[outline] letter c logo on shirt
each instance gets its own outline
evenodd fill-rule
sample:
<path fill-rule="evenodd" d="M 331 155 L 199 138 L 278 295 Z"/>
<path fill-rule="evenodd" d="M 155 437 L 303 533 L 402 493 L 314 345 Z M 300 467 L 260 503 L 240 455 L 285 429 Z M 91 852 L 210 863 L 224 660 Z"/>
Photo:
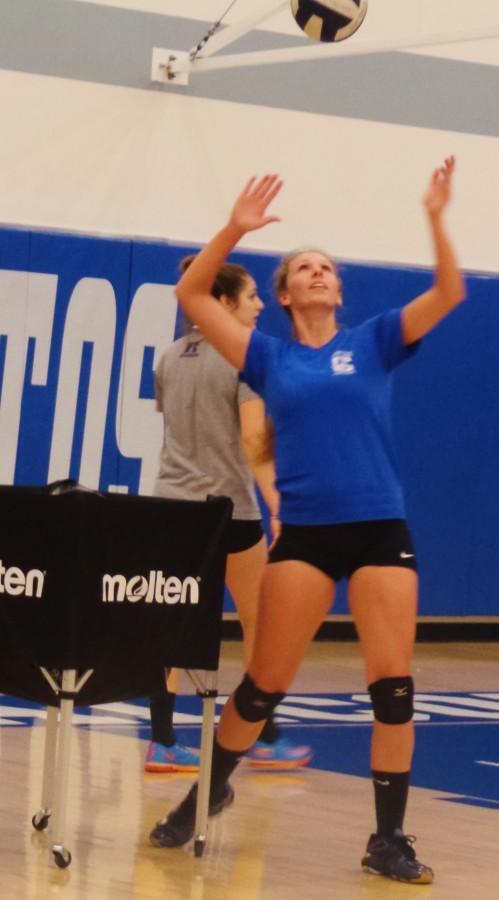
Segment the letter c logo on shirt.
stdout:
<path fill-rule="evenodd" d="M 348 375 L 356 373 L 356 369 L 352 359 L 353 351 L 336 351 L 331 358 L 331 367 L 334 375 Z"/>

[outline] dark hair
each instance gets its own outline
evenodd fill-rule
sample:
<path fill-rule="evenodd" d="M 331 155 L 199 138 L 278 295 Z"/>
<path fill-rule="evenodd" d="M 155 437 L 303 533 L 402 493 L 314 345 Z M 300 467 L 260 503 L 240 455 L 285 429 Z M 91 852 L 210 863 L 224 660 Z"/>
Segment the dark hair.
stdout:
<path fill-rule="evenodd" d="M 219 270 L 211 289 L 212 294 L 217 300 L 223 295 L 227 296 L 235 304 L 241 291 L 245 286 L 247 280 L 250 276 L 248 271 L 241 265 L 230 263 L 224 263 Z M 196 257 L 192 255 L 182 259 L 179 266 L 182 273 L 186 271 Z"/>

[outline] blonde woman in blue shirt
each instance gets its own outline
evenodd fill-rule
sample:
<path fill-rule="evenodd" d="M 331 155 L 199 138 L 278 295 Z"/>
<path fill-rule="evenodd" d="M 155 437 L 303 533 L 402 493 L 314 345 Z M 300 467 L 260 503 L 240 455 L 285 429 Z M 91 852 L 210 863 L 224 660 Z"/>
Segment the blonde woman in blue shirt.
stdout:
<path fill-rule="evenodd" d="M 308 644 L 329 609 L 339 577 L 349 581 L 349 601 L 361 645 L 374 716 L 371 761 L 378 829 L 370 837 L 361 864 L 366 871 L 413 884 L 429 884 L 433 879 L 432 869 L 416 859 L 411 839 L 402 832 L 414 742 L 412 660 L 416 626 L 417 592 L 416 560 L 405 518 L 404 498 L 392 451 L 390 408 L 393 369 L 416 351 L 418 342 L 464 299 L 463 281 L 443 221 L 450 198 L 454 161 L 451 156 L 433 173 L 423 200 L 435 255 L 433 287 L 400 309 L 391 310 L 350 329 L 339 330 L 335 313 L 342 299 L 336 267 L 324 253 L 312 250 L 296 252 L 285 259 L 277 275 L 278 299 L 293 318 L 295 341 L 285 341 L 244 329 L 212 300 L 209 289 L 213 275 L 243 235 L 277 220 L 266 212 L 282 186 L 276 175 L 250 180 L 236 202 L 227 225 L 206 246 L 179 283 L 176 293 L 184 309 L 213 345 L 265 399 L 274 429 L 277 484 L 280 495 L 281 533 L 270 554 L 263 585 L 253 655 L 245 677 L 224 708 L 215 740 L 209 814 L 216 814 L 232 801 L 234 794 L 228 779 L 247 748 L 256 740 L 265 719 L 289 689 Z M 195 784 L 181 804 L 153 829 L 150 840 L 157 846 L 178 846 L 189 840 L 194 830 L 196 788 Z"/>

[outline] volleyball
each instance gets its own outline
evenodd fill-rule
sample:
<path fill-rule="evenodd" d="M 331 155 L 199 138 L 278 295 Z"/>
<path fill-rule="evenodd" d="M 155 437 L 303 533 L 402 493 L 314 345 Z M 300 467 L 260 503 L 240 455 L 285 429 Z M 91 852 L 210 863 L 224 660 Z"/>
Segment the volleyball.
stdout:
<path fill-rule="evenodd" d="M 353 34 L 361 25 L 367 12 L 368 0 L 319 0 L 291 0 L 291 10 L 297 24 L 310 38 L 323 42 L 336 42 L 344 40 Z"/>

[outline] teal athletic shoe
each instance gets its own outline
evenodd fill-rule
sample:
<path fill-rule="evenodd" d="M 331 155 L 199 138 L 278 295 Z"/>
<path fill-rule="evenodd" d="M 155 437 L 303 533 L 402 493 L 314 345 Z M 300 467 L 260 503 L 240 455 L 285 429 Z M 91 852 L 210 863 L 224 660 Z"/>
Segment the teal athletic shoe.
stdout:
<path fill-rule="evenodd" d="M 199 753 L 178 743 L 168 746 L 155 742 L 151 742 L 148 748 L 145 765 L 145 771 L 152 773 L 193 772 L 197 772 L 199 768 Z"/>
<path fill-rule="evenodd" d="M 308 765 L 313 757 L 312 747 L 305 745 L 297 745 L 282 736 L 272 743 L 258 741 L 247 751 L 246 757 L 249 761 L 250 766 L 260 769 L 270 769 L 275 770 L 300 768 Z"/>
<path fill-rule="evenodd" d="M 400 833 L 390 838 L 374 834 L 370 836 L 364 856 L 361 863 L 363 870 L 369 873 L 384 876 L 402 882 L 413 884 L 429 884 L 433 882 L 434 876 L 433 870 L 417 860 L 413 846 L 416 837 Z"/>

